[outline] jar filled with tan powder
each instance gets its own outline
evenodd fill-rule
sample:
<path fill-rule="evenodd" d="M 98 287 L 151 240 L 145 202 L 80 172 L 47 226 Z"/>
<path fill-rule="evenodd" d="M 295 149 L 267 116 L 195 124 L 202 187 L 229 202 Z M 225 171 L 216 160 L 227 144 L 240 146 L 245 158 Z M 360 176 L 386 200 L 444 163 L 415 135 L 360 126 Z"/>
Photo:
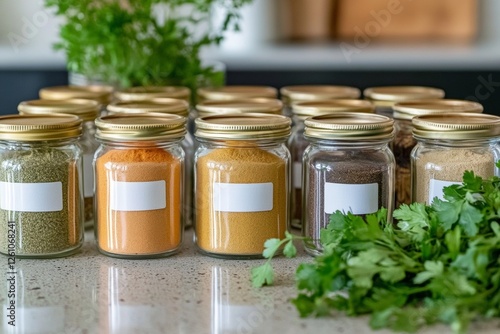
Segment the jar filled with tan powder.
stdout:
<path fill-rule="evenodd" d="M 395 131 L 395 136 L 391 146 L 393 152 L 396 159 L 396 181 L 395 198 L 396 208 L 403 204 L 411 204 L 411 185 L 410 158 L 411 152 L 416 143 L 412 133 L 413 128 L 411 118 L 422 115 L 435 115 L 445 113 L 457 114 L 466 112 L 481 113 L 484 107 L 478 103 L 469 101 L 459 100 L 442 99 L 440 100 L 428 100 L 401 102 L 393 106 L 394 114 L 393 112 Z"/>
<path fill-rule="evenodd" d="M 95 233 L 99 251 L 106 255 L 125 258 L 149 258 L 170 255 L 178 251 L 182 241 L 183 230 L 181 216 L 183 204 L 183 194 L 184 153 L 180 143 L 186 133 L 185 118 L 181 116 L 155 113 L 132 115 L 112 115 L 103 117 L 96 120 L 97 131 L 96 136 L 101 145 L 96 153 L 94 162 L 96 182 L 96 225 Z"/>
<path fill-rule="evenodd" d="M 472 113 L 463 113 L 461 114 L 446 114 L 417 116 L 412 119 L 413 127 L 413 134 L 417 142 L 411 154 L 412 198 L 412 202 L 419 202 L 429 204 L 436 198 L 443 199 L 443 188 L 453 184 L 462 184 L 464 171 L 472 171 L 478 176 L 488 178 L 494 175 L 499 175 L 499 170 L 496 166 L 496 162 L 500 159 L 500 148 L 498 144 L 500 139 L 500 117 L 492 115 Z"/>
<path fill-rule="evenodd" d="M 284 238 L 286 230 L 289 212 L 289 177 L 290 155 L 285 143 L 290 133 L 291 120 L 286 116 L 257 113 L 248 114 L 227 114 L 203 117 L 196 120 L 197 129 L 195 135 L 200 144 L 195 155 L 195 205 L 196 209 L 195 236 L 196 245 L 201 252 L 208 255 L 225 258 L 258 258 L 262 256 L 264 242 L 270 238 Z"/>
<path fill-rule="evenodd" d="M 356 87 L 333 85 L 295 85 L 291 86 L 285 86 L 280 89 L 281 98 L 285 105 L 284 112 L 285 116 L 293 117 L 292 109 L 292 105 L 299 102 L 306 102 L 339 99 L 358 99 L 361 95 L 361 91 Z"/>
<path fill-rule="evenodd" d="M 304 137 L 304 120 L 309 117 L 340 112 L 355 112 L 374 113 L 374 108 L 371 102 L 363 100 L 347 100 L 339 99 L 337 100 L 299 102 L 292 105 L 293 118 L 295 125 L 292 130 L 292 133 L 289 139 L 288 144 L 291 153 L 292 165 L 292 183 L 291 212 L 291 227 L 300 229 L 302 226 L 301 222 L 302 218 L 302 160 L 304 152 L 309 143 Z"/>
<path fill-rule="evenodd" d="M 107 108 L 109 115 L 115 114 L 130 115 L 145 114 L 154 113 L 171 114 L 183 116 L 187 119 L 189 111 L 189 105 L 186 101 L 182 100 L 167 98 L 156 98 L 149 101 L 118 101 L 110 104 Z M 186 227 L 192 226 L 193 214 L 193 180 L 194 174 L 193 169 L 194 149 L 194 138 L 188 131 L 181 143 L 181 145 L 185 153 L 185 164 L 184 185 L 183 194 L 184 198 L 183 209 L 183 222 Z"/>
<path fill-rule="evenodd" d="M 312 242 L 305 244 L 305 250 L 312 255 L 321 254 L 323 249 L 320 240 L 321 229 L 326 228 L 330 221 L 330 216 L 337 211 L 345 213 L 350 212 L 355 215 L 363 216 L 374 213 L 383 207 L 387 209 L 387 220 L 392 219 L 395 159 L 388 145 L 393 137 L 393 120 L 386 116 L 366 113 L 338 112 L 339 113 L 311 117 L 306 120 L 304 135 L 310 144 L 305 150 L 303 158 L 303 232 L 304 236 L 311 238 Z"/>
<path fill-rule="evenodd" d="M 72 99 L 68 100 L 34 100 L 21 102 L 18 106 L 18 110 L 21 115 L 41 115 L 46 114 L 50 115 L 65 114 L 77 116 L 83 121 L 82 130 L 82 134 L 79 138 L 78 141 L 82 151 L 83 171 L 84 216 L 85 228 L 93 228 L 94 222 L 94 173 L 92 165 L 95 152 L 99 144 L 95 138 L 95 126 L 94 121 L 99 115 L 100 110 L 98 102 L 92 100 L 78 99 Z"/>
<path fill-rule="evenodd" d="M 364 98 L 372 102 L 376 107 L 376 113 L 390 117 L 393 117 L 393 109 L 394 104 L 401 102 L 418 100 L 439 99 L 444 98 L 445 94 L 444 90 L 438 88 L 418 86 L 383 86 L 379 87 L 372 87 L 365 89 L 363 93 Z"/>

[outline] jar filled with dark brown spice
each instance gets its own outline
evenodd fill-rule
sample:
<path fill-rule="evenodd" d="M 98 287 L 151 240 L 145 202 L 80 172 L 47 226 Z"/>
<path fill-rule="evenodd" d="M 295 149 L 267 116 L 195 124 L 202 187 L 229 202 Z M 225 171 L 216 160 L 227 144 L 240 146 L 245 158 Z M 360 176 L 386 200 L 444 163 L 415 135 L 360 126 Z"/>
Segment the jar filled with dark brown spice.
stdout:
<path fill-rule="evenodd" d="M 310 143 L 304 137 L 304 120 L 309 117 L 340 112 L 357 112 L 374 113 L 374 108 L 371 102 L 363 100 L 358 100 L 340 99 L 338 100 L 312 101 L 306 102 L 299 102 L 292 105 L 293 120 L 295 124 L 288 142 L 288 146 L 291 152 L 292 164 L 292 187 L 291 222 L 291 227 L 299 229 L 302 228 L 302 159 L 304 151 Z"/>
<path fill-rule="evenodd" d="M 411 179 L 410 160 L 411 152 L 417 143 L 412 134 L 413 127 L 411 121 L 414 117 L 424 115 L 434 115 L 446 113 L 456 114 L 465 112 L 480 113 L 483 111 L 483 107 L 480 103 L 462 100 L 457 100 L 444 99 L 440 100 L 431 100 L 411 101 L 398 103 L 393 107 L 394 111 L 393 115 L 394 117 L 395 136 L 391 146 L 393 152 L 396 160 L 396 179 L 395 198 L 396 208 L 403 204 L 411 204 Z"/>
<path fill-rule="evenodd" d="M 305 121 L 305 130 L 304 135 L 310 144 L 304 152 L 303 161 L 303 173 L 304 177 L 303 188 L 303 235 L 312 239 L 312 243 L 306 243 L 305 250 L 312 255 L 319 255 L 323 251 L 320 242 L 320 231 L 328 225 L 331 214 L 339 211 L 363 216 L 377 211 L 382 207 L 388 208 L 388 219 L 392 219 L 395 159 L 388 145 L 393 137 L 393 120 L 385 116 L 365 113 L 350 113 L 346 112 L 312 117 Z"/>
<path fill-rule="evenodd" d="M 444 98 L 445 94 L 444 90 L 438 88 L 417 86 L 382 86 L 380 87 L 372 87 L 365 89 L 363 93 L 364 98 L 372 102 L 376 107 L 376 113 L 390 117 L 392 117 L 393 111 L 393 107 L 396 103 L 408 101 L 434 99 L 440 99 Z"/>

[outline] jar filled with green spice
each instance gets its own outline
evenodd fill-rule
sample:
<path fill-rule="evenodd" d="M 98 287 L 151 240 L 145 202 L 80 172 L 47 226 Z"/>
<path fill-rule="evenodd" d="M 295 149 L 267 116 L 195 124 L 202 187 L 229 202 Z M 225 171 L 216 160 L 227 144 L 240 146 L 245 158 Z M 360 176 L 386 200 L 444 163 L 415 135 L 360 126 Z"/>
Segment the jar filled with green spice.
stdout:
<path fill-rule="evenodd" d="M 82 167 L 82 153 L 77 141 L 82 132 L 81 120 L 76 116 L 62 115 L 44 116 L 40 115 L 34 116 L 9 115 L 0 117 L 0 194 L 0 252 L 9 256 L 24 257 L 57 257 L 72 254 L 83 244 L 83 199 L 81 171 Z"/>
<path fill-rule="evenodd" d="M 67 100 L 34 100 L 21 102 L 18 106 L 18 110 L 21 115 L 42 115 L 67 114 L 77 116 L 83 121 L 82 133 L 78 141 L 82 151 L 83 169 L 84 216 L 85 228 L 92 228 L 94 223 L 94 174 L 92 164 L 95 152 L 99 145 L 95 137 L 95 127 L 94 120 L 98 117 L 100 112 L 99 105 L 96 101 L 81 99 L 71 99 Z"/>

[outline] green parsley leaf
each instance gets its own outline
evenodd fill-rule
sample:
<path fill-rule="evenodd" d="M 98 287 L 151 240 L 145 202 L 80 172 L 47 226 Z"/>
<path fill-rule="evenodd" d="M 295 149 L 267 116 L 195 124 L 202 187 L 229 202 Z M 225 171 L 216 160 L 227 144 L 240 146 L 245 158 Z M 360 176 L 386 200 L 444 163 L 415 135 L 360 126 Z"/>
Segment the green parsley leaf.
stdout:
<path fill-rule="evenodd" d="M 251 272 L 253 285 L 255 287 L 261 287 L 265 285 L 272 285 L 274 282 L 274 271 L 270 263 L 266 261 L 266 263 L 260 266 L 254 268 L 253 267 Z"/>

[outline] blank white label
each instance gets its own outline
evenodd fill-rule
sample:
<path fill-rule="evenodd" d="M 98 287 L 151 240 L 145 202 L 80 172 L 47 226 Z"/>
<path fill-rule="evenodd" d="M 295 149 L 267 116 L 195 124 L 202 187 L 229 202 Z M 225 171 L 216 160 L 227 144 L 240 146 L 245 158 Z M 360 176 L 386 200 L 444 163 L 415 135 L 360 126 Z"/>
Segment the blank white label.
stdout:
<path fill-rule="evenodd" d="M 302 187 L 302 163 L 300 162 L 294 162 L 293 165 L 293 187 L 296 189 L 301 189 Z"/>
<path fill-rule="evenodd" d="M 232 212 L 254 212 L 269 211 L 273 209 L 273 183 L 253 183 L 249 184 L 229 183 L 213 183 L 213 208 L 215 211 Z"/>
<path fill-rule="evenodd" d="M 166 183 L 163 179 L 159 181 L 143 182 L 129 182 L 111 181 L 110 186 L 110 206 L 112 210 L 119 211 L 143 211 L 163 209 L 166 208 Z"/>
<path fill-rule="evenodd" d="M 355 214 L 367 214 L 376 212 L 379 209 L 378 204 L 379 191 L 377 183 L 363 184 L 349 184 L 329 183 L 325 183 L 324 188 L 324 210 L 326 214 L 331 214 L 339 210 L 346 213 L 349 211 Z"/>
<path fill-rule="evenodd" d="M 94 183 L 94 173 L 92 164 L 93 160 L 93 155 L 91 154 L 86 154 L 84 155 L 83 156 L 83 169 L 84 197 L 86 198 L 93 197 L 94 195 L 94 191 L 93 187 Z"/>
<path fill-rule="evenodd" d="M 461 182 L 442 181 L 442 180 L 431 179 L 429 183 L 429 195 L 428 200 L 430 204 L 433 201 L 434 197 L 438 197 L 441 200 L 445 199 L 444 198 L 443 188 L 452 185 L 457 184 L 461 184 Z"/>
<path fill-rule="evenodd" d="M 16 183 L 0 182 L 0 208 L 6 210 L 24 212 L 50 212 L 61 211 L 63 208 L 62 182 L 36 183 Z"/>

